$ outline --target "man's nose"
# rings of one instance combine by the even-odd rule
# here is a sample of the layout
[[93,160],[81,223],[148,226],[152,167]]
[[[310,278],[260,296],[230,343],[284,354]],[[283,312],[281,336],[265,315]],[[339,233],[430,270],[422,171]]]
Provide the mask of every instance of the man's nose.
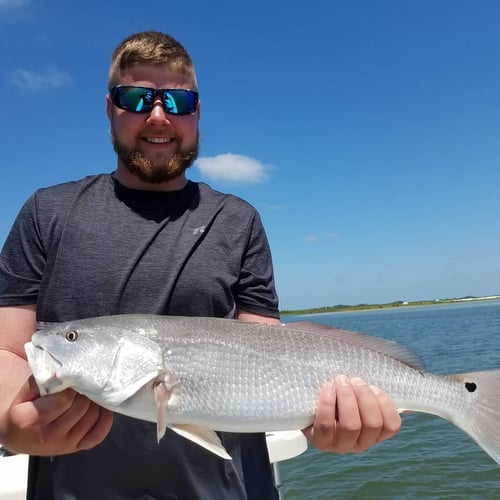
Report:
[[166,112],[160,99],[159,99],[154,102],[153,107],[148,117],[148,121],[153,124],[162,124],[169,123],[170,121]]

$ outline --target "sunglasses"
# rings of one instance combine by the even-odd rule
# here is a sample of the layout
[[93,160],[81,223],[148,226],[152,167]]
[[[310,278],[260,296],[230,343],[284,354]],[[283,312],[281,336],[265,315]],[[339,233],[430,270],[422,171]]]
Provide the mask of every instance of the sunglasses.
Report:
[[180,89],[166,89],[135,86],[126,86],[118,85],[110,88],[110,94],[113,104],[119,108],[128,111],[136,113],[148,113],[153,109],[155,101],[159,98],[162,102],[165,112],[169,114],[178,115],[185,115],[195,113],[199,98],[198,92],[192,90]]

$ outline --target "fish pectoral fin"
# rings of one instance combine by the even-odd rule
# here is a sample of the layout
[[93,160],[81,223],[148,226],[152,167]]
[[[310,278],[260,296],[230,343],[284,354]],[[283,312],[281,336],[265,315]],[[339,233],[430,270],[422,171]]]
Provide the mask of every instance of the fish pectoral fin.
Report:
[[178,424],[170,426],[173,431],[185,438],[195,443],[222,458],[230,460],[232,458],[227,452],[215,431],[187,424]]
[[157,437],[158,443],[164,435],[166,431],[167,425],[166,410],[170,396],[172,391],[168,389],[163,380],[154,384],[153,389],[155,404],[156,408],[157,426]]

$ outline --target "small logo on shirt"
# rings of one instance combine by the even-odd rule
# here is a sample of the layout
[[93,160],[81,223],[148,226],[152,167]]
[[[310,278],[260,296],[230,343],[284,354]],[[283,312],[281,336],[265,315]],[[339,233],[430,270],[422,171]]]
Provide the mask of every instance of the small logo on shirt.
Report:
[[205,232],[206,226],[201,226],[199,227],[194,229],[193,231],[193,235],[201,234]]

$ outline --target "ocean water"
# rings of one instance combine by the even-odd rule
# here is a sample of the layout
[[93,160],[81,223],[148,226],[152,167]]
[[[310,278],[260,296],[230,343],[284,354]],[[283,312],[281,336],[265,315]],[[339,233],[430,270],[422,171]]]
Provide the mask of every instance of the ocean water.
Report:
[[[400,433],[392,439],[374,447],[363,454],[339,455],[321,452],[311,447],[303,454],[280,464],[285,500],[368,499],[496,499],[500,498],[500,467],[463,432],[447,421],[431,415],[414,413],[403,415],[403,427]],[[284,317],[286,322],[306,319],[342,328],[396,340],[415,350],[424,358],[428,371],[445,374],[500,368],[500,300],[486,301],[344,313]]]

